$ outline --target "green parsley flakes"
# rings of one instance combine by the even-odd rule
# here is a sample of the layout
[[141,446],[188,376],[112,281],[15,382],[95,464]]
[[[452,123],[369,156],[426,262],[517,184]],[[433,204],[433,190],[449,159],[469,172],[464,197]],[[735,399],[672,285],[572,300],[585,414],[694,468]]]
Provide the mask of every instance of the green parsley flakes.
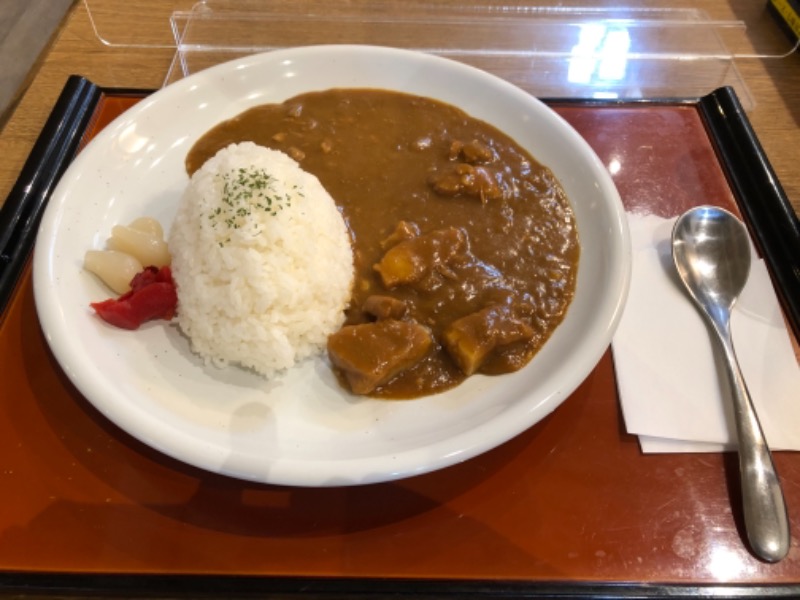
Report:
[[[212,228],[226,232],[245,228],[248,223],[248,218],[256,212],[274,216],[280,211],[291,206],[291,196],[287,193],[276,191],[275,186],[277,180],[262,168],[246,167],[233,170],[220,175],[223,185],[221,203],[207,217],[211,223]],[[258,235],[259,220],[255,218],[252,222],[253,233]]]

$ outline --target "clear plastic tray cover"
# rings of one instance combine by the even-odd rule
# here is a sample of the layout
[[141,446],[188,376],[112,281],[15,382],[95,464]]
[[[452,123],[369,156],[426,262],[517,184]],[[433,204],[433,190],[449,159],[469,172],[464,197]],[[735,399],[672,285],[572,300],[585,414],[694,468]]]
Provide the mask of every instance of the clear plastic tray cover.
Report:
[[594,3],[589,6],[563,0],[555,7],[522,0],[484,1],[469,5],[415,0],[349,0],[345,2],[322,2],[311,0],[162,0],[150,4],[146,13],[119,0],[82,0],[101,44],[117,47],[175,48],[175,60],[165,79],[166,84],[213,65],[250,54],[299,45],[348,43],[379,45],[412,49],[445,56],[490,71],[540,97],[633,98],[699,97],[718,87],[728,85],[735,88],[746,109],[753,103],[736,66],[742,61],[758,59],[778,60],[793,51],[796,46],[781,29],[763,1],[715,3],[720,13],[646,0],[627,7]]

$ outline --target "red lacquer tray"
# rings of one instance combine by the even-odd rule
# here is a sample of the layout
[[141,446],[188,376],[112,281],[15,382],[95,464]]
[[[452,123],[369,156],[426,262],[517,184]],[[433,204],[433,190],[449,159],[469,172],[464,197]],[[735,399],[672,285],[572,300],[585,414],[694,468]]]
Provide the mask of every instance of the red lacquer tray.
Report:
[[[438,472],[396,482],[349,488],[303,489],[254,484],[207,473],[179,463],[138,442],[106,420],[73,387],[54,360],[39,327],[33,301],[28,260],[38,218],[53,185],[82,143],[146,93],[102,90],[79,78],[72,78],[0,218],[4,267],[0,277],[5,305],[0,326],[0,360],[3,387],[0,417],[0,590],[9,593],[292,596],[527,597],[789,596],[800,593],[800,549],[794,539],[789,557],[774,566],[756,560],[744,546],[735,454],[642,455],[635,437],[624,432],[610,351],[573,395],[549,417],[520,436],[482,456]],[[703,99],[612,103],[551,100],[550,104],[588,140],[605,164],[614,164],[614,177],[626,206],[671,216],[699,203],[716,203],[743,214],[768,262],[794,328],[797,322],[795,270],[798,223],[732,92],[724,88]],[[776,452],[775,461],[784,485],[793,531],[800,532],[800,454]]]

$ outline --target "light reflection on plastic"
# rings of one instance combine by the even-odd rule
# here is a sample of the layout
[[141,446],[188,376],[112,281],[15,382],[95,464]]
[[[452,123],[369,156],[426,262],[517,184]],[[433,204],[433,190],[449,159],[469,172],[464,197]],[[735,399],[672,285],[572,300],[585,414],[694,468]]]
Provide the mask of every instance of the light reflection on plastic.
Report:
[[627,56],[631,43],[629,32],[627,28],[618,26],[609,26],[598,23],[580,25],[578,44],[572,48],[569,64],[568,81],[572,83],[600,86],[613,82],[618,82],[625,79],[628,60]]
[[621,163],[616,157],[610,160],[608,167],[609,172],[613,175],[618,173],[621,168]]
[[618,93],[614,92],[602,91],[597,91],[592,94],[592,97],[596,99],[615,99],[619,97]]

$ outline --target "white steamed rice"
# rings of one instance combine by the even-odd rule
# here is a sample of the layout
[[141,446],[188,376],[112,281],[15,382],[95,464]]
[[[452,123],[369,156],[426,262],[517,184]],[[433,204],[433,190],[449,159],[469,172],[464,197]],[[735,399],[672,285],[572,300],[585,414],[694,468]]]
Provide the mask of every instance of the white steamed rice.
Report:
[[353,280],[353,255],[347,228],[334,202],[315,176],[303,171],[298,163],[283,153],[245,142],[222,149],[194,174],[182,198],[168,238],[173,274],[178,293],[178,324],[191,341],[192,350],[219,367],[233,362],[269,376],[325,349],[327,337],[341,327]]

